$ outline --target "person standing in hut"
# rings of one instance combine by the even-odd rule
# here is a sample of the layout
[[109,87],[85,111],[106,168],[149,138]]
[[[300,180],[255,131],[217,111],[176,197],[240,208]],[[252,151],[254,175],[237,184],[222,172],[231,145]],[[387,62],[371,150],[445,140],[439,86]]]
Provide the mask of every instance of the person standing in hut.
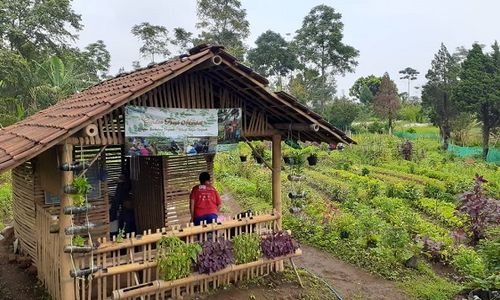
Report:
[[190,196],[190,203],[191,221],[196,225],[200,225],[204,221],[211,223],[216,221],[218,217],[219,210],[221,205],[221,199],[219,194],[215,188],[211,185],[210,176],[209,172],[202,172],[199,176],[200,184],[193,187]]

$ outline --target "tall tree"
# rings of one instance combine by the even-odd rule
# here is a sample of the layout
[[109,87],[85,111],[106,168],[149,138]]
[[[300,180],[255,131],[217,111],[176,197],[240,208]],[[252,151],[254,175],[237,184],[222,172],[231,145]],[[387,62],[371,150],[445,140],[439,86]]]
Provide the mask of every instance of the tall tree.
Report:
[[[370,105],[373,103],[374,95],[368,86],[364,85],[361,87],[361,91],[358,97],[359,101],[364,104],[366,105]],[[378,87],[377,90],[378,92]]]
[[151,56],[151,62],[154,62],[155,55],[159,55],[165,57],[171,54],[168,48],[169,39],[168,34],[168,30],[164,26],[156,25],[152,25],[148,22],[144,22],[133,26],[131,31],[134,36],[141,40],[143,44],[140,49],[141,54],[145,57]]
[[[304,65],[315,68],[319,71],[323,86],[327,86],[329,76],[335,74],[344,74],[348,72],[352,72],[357,64],[356,59],[359,53],[356,49],[343,43],[343,30],[344,26],[341,20],[341,14],[336,12],[334,8],[324,5],[320,5],[313,8],[303,20],[302,27],[298,30],[295,38],[295,42],[299,51],[299,58]],[[320,112],[323,112],[326,104],[326,94],[320,105]]]
[[400,99],[399,99],[396,86],[387,73],[386,72],[382,78],[382,81],[378,92],[374,99],[374,110],[379,116],[388,120],[388,124],[389,132],[392,133],[393,126],[393,122],[401,106]]
[[198,38],[198,42],[203,42],[222,45],[226,47],[228,51],[238,58],[242,60],[246,51],[243,41],[249,36],[249,23],[246,19],[246,10],[242,8],[241,1],[237,0],[197,0],[197,14],[199,21],[195,26],[202,31]]
[[278,82],[279,89],[282,89],[282,77],[285,76],[295,69],[298,65],[297,57],[286,40],[278,33],[268,30],[258,37],[255,43],[257,47],[249,50],[247,59],[256,71],[267,77],[276,77]]
[[171,39],[171,44],[177,47],[180,53],[186,53],[188,49],[189,49],[193,47],[193,33],[187,31],[183,28],[177,27],[178,28],[174,28],[174,36],[172,40]]
[[0,2],[0,47],[6,49],[13,51],[17,51],[25,58],[29,60],[33,60],[38,58],[42,55],[47,55],[58,54],[61,49],[69,42],[74,41],[77,37],[75,33],[82,28],[81,20],[81,16],[75,13],[71,8],[71,0],[65,0],[41,1],[39,0],[11,0]]
[[475,113],[482,124],[483,155],[486,159],[489,149],[489,140],[491,131],[500,126],[500,63],[500,53],[497,42],[493,46],[493,51],[490,55],[484,54],[479,44],[475,43],[472,47],[462,65],[462,69],[459,76],[460,80],[454,92],[454,99],[459,107],[467,111]]
[[447,150],[452,129],[452,122],[458,111],[451,98],[453,88],[456,86],[458,74],[460,67],[456,60],[456,58],[449,53],[445,45],[441,43],[441,47],[431,63],[431,67],[426,74],[427,82],[422,89],[422,103],[423,107],[428,109],[430,118],[435,125],[439,127],[440,133],[443,143],[443,149]]
[[[381,83],[382,77],[377,76],[373,75],[368,75],[370,76],[362,77],[358,78],[350,89],[349,91],[349,95],[356,98],[365,104],[371,104],[371,102],[367,103],[367,102],[362,100],[361,97],[362,91],[364,87],[367,87],[371,93],[372,95],[371,99],[372,98],[377,94]],[[368,98],[365,92],[365,99],[371,100],[373,100]]]
[[297,97],[300,102],[310,107],[317,112],[324,113],[326,109],[325,103],[331,102],[336,92],[336,87],[335,82],[332,77],[327,80],[326,84],[320,76],[317,70],[305,68],[305,69],[292,76],[288,84],[288,91],[292,94]]
[[342,98],[336,98],[328,107],[326,113],[326,118],[330,123],[339,128],[343,130],[350,128],[352,123],[360,113],[359,105],[348,99],[344,97]]
[[410,91],[411,81],[415,80],[417,79],[420,72],[410,67],[408,67],[404,69],[399,71],[400,75],[401,74],[403,75],[399,78],[402,79],[404,79],[408,81],[408,88],[407,95],[407,99],[410,100],[411,95]]

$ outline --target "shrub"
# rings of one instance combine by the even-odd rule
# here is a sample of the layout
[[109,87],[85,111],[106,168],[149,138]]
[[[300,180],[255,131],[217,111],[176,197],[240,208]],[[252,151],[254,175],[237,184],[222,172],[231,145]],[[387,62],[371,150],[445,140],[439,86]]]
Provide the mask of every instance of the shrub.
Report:
[[485,274],[486,268],[485,264],[482,258],[477,252],[472,249],[467,247],[461,246],[456,251],[452,257],[451,263],[454,268],[464,276],[470,276],[480,278],[484,278]]
[[251,262],[255,261],[259,258],[261,253],[260,248],[260,243],[261,237],[256,234],[243,234],[235,237],[233,239],[234,255],[236,264],[242,264]]
[[261,242],[261,246],[262,252],[265,257],[269,259],[273,259],[277,257],[284,256],[295,252],[296,249],[298,249],[298,245],[295,244],[291,238],[291,236],[285,231],[277,231],[279,232],[274,232],[266,236]]
[[196,266],[196,270],[200,273],[208,274],[219,271],[223,269],[227,266],[234,263],[235,261],[233,250],[233,243],[229,240],[224,240],[212,241],[208,240],[201,244],[202,251],[198,254],[197,259]]
[[167,281],[178,279],[186,277],[190,275],[192,271],[192,265],[196,260],[198,255],[202,250],[200,245],[195,243],[191,244],[188,244],[176,237],[162,237],[157,244],[157,258],[160,278]]
[[500,223],[500,201],[493,199],[489,199],[483,196],[482,188],[482,184],[486,182],[481,176],[477,175],[475,180],[475,184],[473,191],[464,193],[461,198],[461,201],[458,207],[458,214],[467,215],[468,219],[467,222],[468,228],[472,233],[472,241],[475,245],[480,239],[484,238],[485,231],[489,225],[496,225]]
[[413,144],[411,141],[407,140],[400,145],[400,152],[404,160],[410,161],[412,160],[413,150]]

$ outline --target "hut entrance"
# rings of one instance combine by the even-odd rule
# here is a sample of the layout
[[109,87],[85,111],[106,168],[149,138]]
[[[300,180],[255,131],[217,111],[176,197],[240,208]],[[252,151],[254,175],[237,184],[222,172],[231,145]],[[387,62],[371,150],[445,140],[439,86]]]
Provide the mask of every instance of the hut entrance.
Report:
[[198,177],[201,172],[208,171],[212,176],[213,170],[213,162],[214,154],[210,155],[178,156],[145,156],[132,157],[130,160],[130,180],[132,184],[133,206],[136,223],[136,230],[139,232],[153,228],[160,228],[175,225],[184,225],[189,222],[190,218],[189,203],[189,196],[192,187],[199,183]]

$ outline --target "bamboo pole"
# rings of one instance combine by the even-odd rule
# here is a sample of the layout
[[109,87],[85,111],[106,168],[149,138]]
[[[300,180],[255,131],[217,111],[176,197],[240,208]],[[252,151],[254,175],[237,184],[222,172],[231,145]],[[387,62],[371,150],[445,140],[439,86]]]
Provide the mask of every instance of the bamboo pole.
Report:
[[273,208],[278,214],[278,218],[276,221],[276,229],[281,230],[282,228],[282,212],[281,189],[281,135],[273,135],[272,140],[272,192]]
[[[59,244],[61,256],[60,257],[60,277],[61,299],[71,299],[75,298],[74,282],[70,275],[71,265],[71,256],[68,254],[64,254],[64,246],[71,244],[71,236],[65,234],[65,230],[63,229],[70,227],[72,222],[72,215],[66,215],[64,212],[64,207],[73,205],[71,196],[65,193],[62,193],[62,197],[60,203],[60,207],[59,224],[60,228],[59,233]],[[66,163],[71,165],[73,158],[73,146],[69,144],[62,144],[60,153],[61,157],[59,160],[62,164]],[[69,171],[63,171],[61,186],[61,192],[65,186],[71,184],[73,180],[73,173]]]
[[289,258],[302,255],[301,249],[297,249],[295,253],[293,253],[273,259],[264,259],[262,258],[256,261],[239,265],[231,265],[222,270],[209,274],[198,274],[196,273],[186,278],[169,281],[157,280],[145,283],[140,285],[117,290],[113,291],[112,299],[126,299],[148,295],[156,291],[170,289],[180,286],[188,285],[195,282],[215,278],[218,276],[225,275],[229,273],[248,270],[251,268],[257,267],[271,262],[280,261]]

